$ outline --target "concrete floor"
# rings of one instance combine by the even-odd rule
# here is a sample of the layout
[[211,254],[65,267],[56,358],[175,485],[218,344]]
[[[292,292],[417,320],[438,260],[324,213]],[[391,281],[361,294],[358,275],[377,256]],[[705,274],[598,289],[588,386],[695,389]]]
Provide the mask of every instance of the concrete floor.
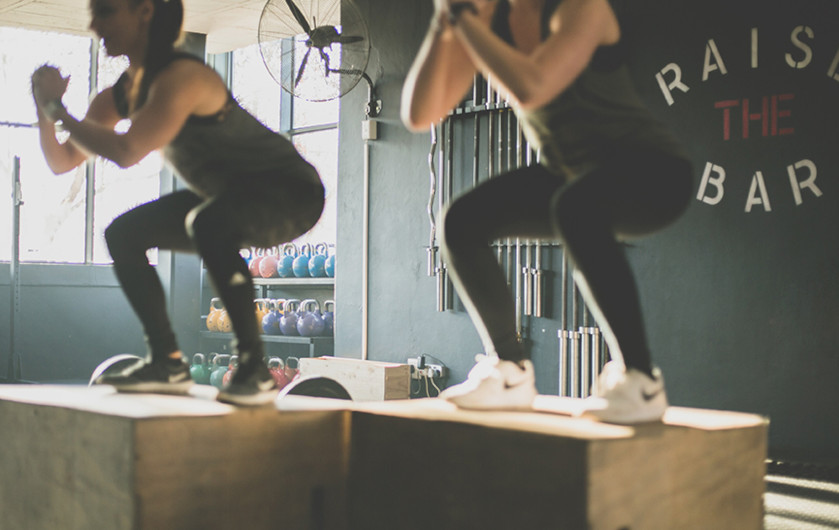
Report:
[[766,480],[767,489],[765,495],[765,530],[808,530],[839,529],[839,483],[805,479],[776,475],[767,475]]

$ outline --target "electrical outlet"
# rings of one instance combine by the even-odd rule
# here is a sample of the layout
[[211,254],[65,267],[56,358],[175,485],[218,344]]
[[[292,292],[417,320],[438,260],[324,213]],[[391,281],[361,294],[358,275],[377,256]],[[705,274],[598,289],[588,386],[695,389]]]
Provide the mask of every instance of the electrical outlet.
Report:
[[411,367],[411,378],[415,380],[421,379],[425,377],[430,377],[436,379],[443,379],[446,375],[446,366],[438,364],[423,363],[422,356],[414,358],[409,358],[407,362]]

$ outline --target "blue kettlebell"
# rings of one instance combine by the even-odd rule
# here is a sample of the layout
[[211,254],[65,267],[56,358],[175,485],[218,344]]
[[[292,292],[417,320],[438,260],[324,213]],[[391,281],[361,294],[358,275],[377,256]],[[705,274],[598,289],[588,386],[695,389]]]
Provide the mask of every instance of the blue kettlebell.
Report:
[[277,273],[280,278],[288,278],[294,276],[293,268],[293,264],[298,252],[296,245],[292,243],[287,243],[282,246],[281,255],[277,261]]
[[315,277],[326,277],[325,264],[328,257],[328,245],[325,243],[320,243],[315,248],[315,254],[310,257],[308,267],[310,276]]
[[268,335],[280,335],[281,333],[279,325],[282,314],[278,308],[278,304],[279,300],[268,300],[269,311],[262,319],[262,328],[264,333]]
[[[320,310],[318,302],[313,299],[308,299],[301,302],[296,325],[298,332],[301,336],[310,337],[319,336],[323,334],[325,326]],[[314,308],[309,310],[310,306]]]
[[283,313],[280,319],[279,327],[283,335],[290,336],[298,336],[297,324],[298,316],[296,310],[300,301],[299,299],[288,299],[283,305]]
[[325,272],[327,277],[335,277],[335,260],[336,258],[334,253],[328,256],[325,262],[324,267]]
[[240,249],[240,255],[249,267],[254,255],[254,250],[255,249],[252,248],[248,249]]
[[323,303],[323,314],[324,328],[323,335],[328,336],[332,336],[334,333],[334,310],[335,302],[332,300],[328,300]]
[[294,276],[300,278],[309,277],[309,260],[312,253],[312,249],[310,244],[306,243],[300,247],[300,252],[293,262],[293,272]]

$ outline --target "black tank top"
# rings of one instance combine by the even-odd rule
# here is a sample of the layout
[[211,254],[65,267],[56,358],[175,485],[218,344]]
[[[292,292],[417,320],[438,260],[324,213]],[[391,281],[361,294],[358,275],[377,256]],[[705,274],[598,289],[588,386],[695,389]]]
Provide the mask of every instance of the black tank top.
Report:
[[[621,26],[622,38],[617,44],[598,48],[588,66],[571,85],[552,101],[537,109],[528,110],[514,109],[522,124],[523,131],[532,145],[540,151],[540,162],[554,172],[573,178],[599,168],[618,147],[632,147],[652,149],[676,156],[686,157],[682,148],[665,126],[657,121],[645,107],[638,96],[626,66],[627,47],[625,43],[624,0],[609,0]],[[493,32],[513,46],[509,22],[509,4],[507,0],[499,0],[492,23]],[[549,20],[563,0],[546,0],[542,14],[541,31],[543,41],[550,35]]]
[[[204,197],[213,197],[232,185],[246,185],[249,178],[276,174],[278,179],[302,180],[319,184],[320,180],[314,168],[300,156],[288,139],[268,128],[241,107],[229,91],[227,103],[219,112],[209,116],[190,116],[176,137],[163,150],[163,156],[176,172],[192,190]],[[129,108],[126,90],[127,74],[123,74],[113,86],[113,93],[116,106],[121,116],[128,118]],[[195,60],[203,63],[200,58],[186,53],[176,53],[171,58],[170,63],[177,60]]]

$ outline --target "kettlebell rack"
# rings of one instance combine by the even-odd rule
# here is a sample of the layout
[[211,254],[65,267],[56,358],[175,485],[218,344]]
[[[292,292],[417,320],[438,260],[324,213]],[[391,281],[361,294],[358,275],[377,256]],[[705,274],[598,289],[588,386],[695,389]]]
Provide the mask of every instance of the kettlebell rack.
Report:
[[[439,246],[438,219],[457,191],[469,189],[501,173],[538,163],[541,154],[524,138],[521,124],[510,105],[494,87],[491,80],[476,74],[470,95],[442,121],[431,127],[428,163],[430,181],[427,214],[429,225],[429,239],[427,248],[427,276],[435,278],[437,312],[443,312],[454,309],[454,290]],[[559,394],[563,396],[584,397],[591,392],[600,370],[608,358],[607,347],[573,279],[573,269],[560,242],[535,239],[507,238],[492,243],[497,259],[514,294],[516,313],[516,330],[520,339],[524,338],[533,318],[546,318],[550,316],[544,291],[546,277],[557,274],[544,266],[547,260],[543,254],[554,249],[561,255],[560,288],[559,319]]]
[[[284,278],[261,278],[253,277],[254,288],[260,293],[256,298],[268,298],[270,291],[277,289],[286,289],[292,291],[303,289],[334,290],[334,277]],[[261,338],[265,344],[276,344],[297,345],[306,348],[308,357],[315,357],[334,354],[334,336],[310,336],[269,335],[262,333]],[[202,325],[199,335],[199,343],[203,350],[205,345],[223,341],[221,352],[226,349],[234,337],[233,332],[211,331],[207,329],[206,322],[208,315],[201,315]],[[199,291],[203,298],[204,286],[208,284],[205,276],[208,272],[202,267]],[[272,354],[268,356],[276,356]]]

